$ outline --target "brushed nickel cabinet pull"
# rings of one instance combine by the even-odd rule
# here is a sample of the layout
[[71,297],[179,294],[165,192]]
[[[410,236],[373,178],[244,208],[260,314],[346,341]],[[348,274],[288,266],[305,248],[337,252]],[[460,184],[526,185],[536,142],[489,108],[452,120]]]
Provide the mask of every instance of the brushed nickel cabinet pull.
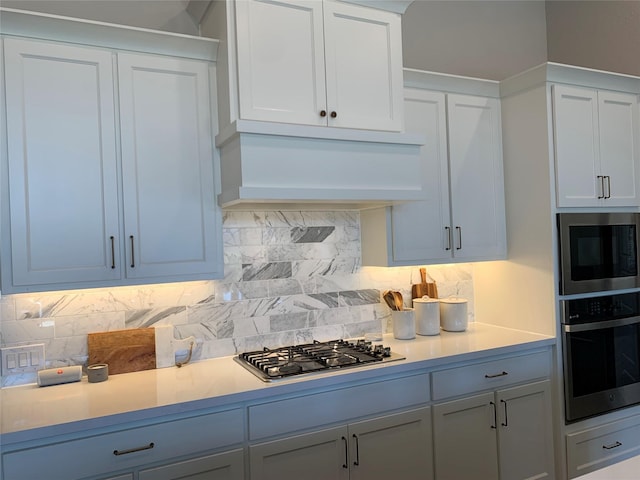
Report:
[[504,422],[501,423],[502,426],[507,427],[508,425],[508,420],[507,403],[505,400],[501,399],[500,401],[503,405],[504,411]]
[[462,240],[461,227],[459,226],[457,226],[455,227],[458,233],[458,245],[456,248],[457,250],[461,250],[462,248]]
[[114,269],[116,268],[115,261],[115,241],[114,236],[110,236],[111,252],[111,260],[112,258],[111,268]]
[[603,199],[605,198],[604,191],[605,190],[604,185],[604,176],[599,175],[595,178],[597,178],[600,184],[600,193],[597,198],[599,199]]
[[493,409],[493,423],[491,426],[492,429],[497,429],[497,409],[495,404],[492,400],[490,403]]
[[491,378],[495,378],[508,375],[508,372],[504,371],[500,372],[502,373],[494,374],[485,374],[485,378],[489,379]]
[[607,185],[607,192],[604,198],[607,199],[611,198],[611,183],[610,176],[605,176]]
[[327,114],[326,110],[321,110],[320,112],[320,116],[322,117],[326,117]]
[[139,447],[123,450],[114,450],[113,453],[115,456],[119,456],[133,453],[141,451],[153,449],[155,445],[153,442],[152,442],[147,445]]
[[445,249],[446,251],[450,251],[452,247],[452,240],[451,233],[451,229],[449,226],[445,226],[445,232],[447,239],[447,245]]
[[135,268],[135,263],[134,244],[134,236],[132,235],[130,236],[131,254],[131,262],[130,266],[131,268]]
[[622,443],[618,441],[615,442],[615,443],[607,445],[603,445],[603,449],[611,450],[612,449],[622,446]]
[[346,469],[348,469],[348,443],[346,437],[342,436],[342,439],[344,443],[345,451],[345,460],[342,467]]
[[358,466],[359,464],[359,440],[357,435],[355,434],[353,434],[353,438],[355,439],[356,453],[356,458],[353,464],[354,466]]

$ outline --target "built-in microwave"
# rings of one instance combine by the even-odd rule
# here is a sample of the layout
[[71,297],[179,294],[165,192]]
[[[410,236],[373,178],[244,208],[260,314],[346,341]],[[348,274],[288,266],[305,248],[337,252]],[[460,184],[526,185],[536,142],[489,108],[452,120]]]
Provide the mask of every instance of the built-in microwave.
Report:
[[557,215],[560,270],[560,295],[618,290],[640,287],[640,268],[638,251],[640,228],[640,214],[634,213],[561,213]]

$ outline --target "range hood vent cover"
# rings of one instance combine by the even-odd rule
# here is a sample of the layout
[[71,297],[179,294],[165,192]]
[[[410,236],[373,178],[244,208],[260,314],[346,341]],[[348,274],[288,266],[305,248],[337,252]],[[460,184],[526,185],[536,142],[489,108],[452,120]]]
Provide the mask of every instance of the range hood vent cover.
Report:
[[283,205],[300,204],[327,204],[333,207],[360,208],[385,205],[424,198],[420,148],[425,142],[423,135],[306,126],[239,120],[233,123],[216,137],[216,144],[220,148],[222,188],[218,203],[223,207],[240,207],[266,203]]

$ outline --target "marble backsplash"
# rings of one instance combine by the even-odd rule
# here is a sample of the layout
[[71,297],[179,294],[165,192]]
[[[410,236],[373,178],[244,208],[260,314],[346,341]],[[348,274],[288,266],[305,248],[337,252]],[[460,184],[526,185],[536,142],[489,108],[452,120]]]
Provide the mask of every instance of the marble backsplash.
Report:
[[[251,212],[229,211],[224,214],[223,228],[225,275],[222,280],[126,287],[9,295],[0,297],[0,346],[14,346],[35,343],[45,344],[46,367],[87,363],[87,333],[159,325],[173,325],[176,339],[194,335],[198,339],[192,361],[236,354],[244,351],[311,341],[357,337],[380,328],[390,331],[390,310],[381,299],[381,291],[388,289],[400,289],[406,300],[410,298],[411,284],[419,282],[418,267],[385,268],[361,266],[359,213],[355,211]],[[473,279],[472,264],[430,266],[427,271],[437,281],[440,297],[458,295],[469,299],[469,321],[473,321]],[[35,382],[35,373],[2,377],[2,387]]]

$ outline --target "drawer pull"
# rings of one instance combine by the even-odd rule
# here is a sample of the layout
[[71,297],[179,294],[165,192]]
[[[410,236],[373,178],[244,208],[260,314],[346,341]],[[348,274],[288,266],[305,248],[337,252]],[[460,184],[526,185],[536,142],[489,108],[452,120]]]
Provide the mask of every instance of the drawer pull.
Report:
[[611,450],[620,446],[622,446],[622,443],[618,441],[615,442],[615,443],[607,445],[603,445],[603,449]]
[[504,371],[501,372],[501,373],[489,375],[490,374],[485,374],[485,378],[489,379],[491,378],[495,378],[508,375],[508,372]]
[[358,466],[359,464],[359,439],[357,435],[353,433],[353,437],[355,441],[356,453],[356,458],[354,462],[353,463],[354,466]]
[[153,449],[155,445],[153,442],[152,442],[147,445],[130,449],[124,450],[114,450],[113,453],[114,455],[119,456],[137,452],[146,450]]
[[501,423],[502,426],[507,427],[508,425],[508,418],[507,403],[505,400],[501,399],[500,401],[503,405],[504,409],[504,422]]

